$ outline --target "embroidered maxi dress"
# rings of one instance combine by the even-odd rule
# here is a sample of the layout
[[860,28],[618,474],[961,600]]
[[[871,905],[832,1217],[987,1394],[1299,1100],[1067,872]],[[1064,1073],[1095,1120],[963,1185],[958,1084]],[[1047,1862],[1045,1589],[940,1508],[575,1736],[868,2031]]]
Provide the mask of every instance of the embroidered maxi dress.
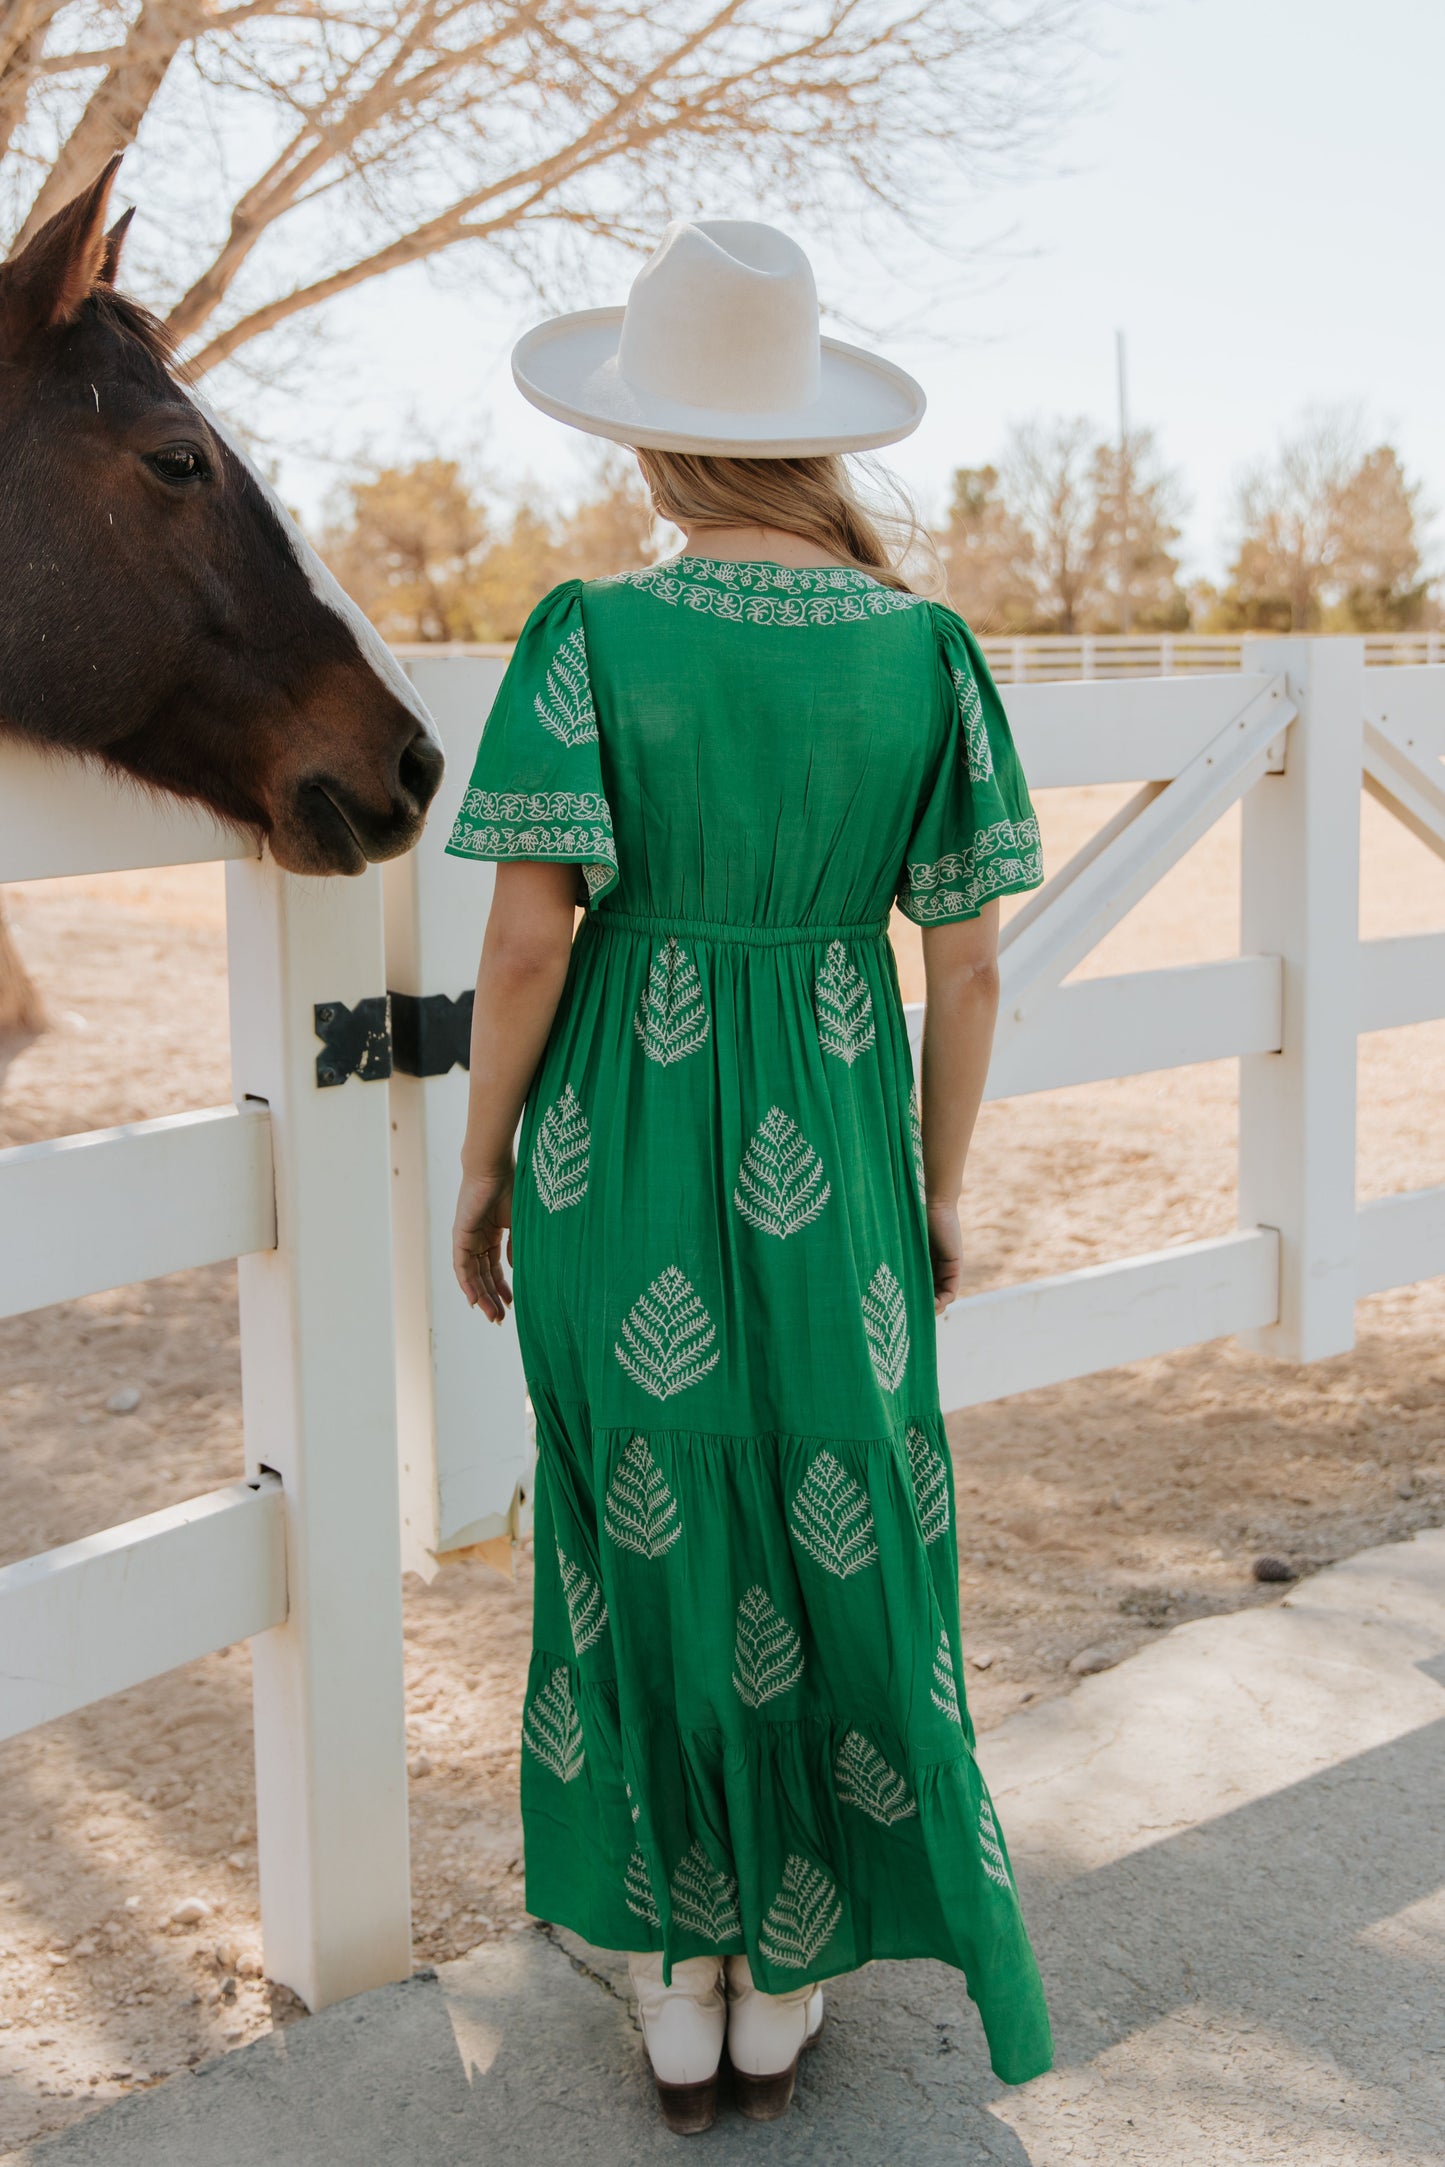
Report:
[[551,592],[528,619],[493,709],[449,848],[463,857],[574,862],[588,907],[521,1128],[514,1212],[516,1313],[538,1436],[534,1641],[522,1727],[527,1906],[603,1947],[687,1956],[745,1950],[759,1986],[777,1993],[883,1958],[934,1957],[962,1968],[1001,2079],[1019,2083],[1051,2065],[1049,2021],[1002,1834],[976,1760],[961,1665],[955,1493],[938,1395],[917,1096],[887,925],[892,901],[923,926],[961,919],[1041,878],[1037,828],[1001,707],[976,642],[956,615],[857,572],[687,560]]

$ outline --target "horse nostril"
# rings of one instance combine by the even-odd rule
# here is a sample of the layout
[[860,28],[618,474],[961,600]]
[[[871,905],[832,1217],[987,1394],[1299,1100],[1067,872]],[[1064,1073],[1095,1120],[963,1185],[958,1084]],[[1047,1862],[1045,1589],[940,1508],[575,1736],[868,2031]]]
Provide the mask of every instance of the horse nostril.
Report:
[[443,755],[429,735],[419,731],[402,753],[398,765],[398,777],[401,788],[414,799],[419,809],[424,809],[430,802],[440,783],[444,767]]

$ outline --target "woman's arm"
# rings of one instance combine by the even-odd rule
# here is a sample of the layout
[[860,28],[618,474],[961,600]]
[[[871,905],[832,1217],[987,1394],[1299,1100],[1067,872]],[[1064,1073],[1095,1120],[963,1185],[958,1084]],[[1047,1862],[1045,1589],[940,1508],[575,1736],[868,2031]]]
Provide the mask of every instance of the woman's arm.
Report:
[[462,1159],[463,1176],[453,1231],[453,1269],[468,1302],[500,1325],[513,1294],[501,1261],[502,1240],[510,1227],[514,1175],[513,1142],[526,1095],[545,1046],[566,976],[576,917],[577,870],[571,865],[520,861],[498,864],[477,979],[471,1035],[469,1110]]
[[994,900],[977,918],[923,929],[922,943],[926,980],[926,1001],[922,1067],[922,1116],[925,1195],[937,1314],[957,1295],[961,1274],[962,1247],[957,1208],[967,1151],[982,1098],[989,1062],[999,998],[998,954],[999,904]]

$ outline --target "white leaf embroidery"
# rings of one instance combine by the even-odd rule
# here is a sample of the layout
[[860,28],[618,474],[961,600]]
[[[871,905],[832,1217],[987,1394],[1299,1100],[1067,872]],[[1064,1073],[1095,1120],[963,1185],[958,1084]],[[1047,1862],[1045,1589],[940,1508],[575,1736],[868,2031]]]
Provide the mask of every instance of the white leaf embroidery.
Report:
[[947,1532],[950,1516],[946,1470],[941,1454],[932,1446],[923,1430],[912,1424],[905,1435],[912,1481],[925,1545],[930,1545]]
[[660,1922],[657,1907],[652,1892],[645,1858],[640,1848],[635,1847],[630,1856],[625,1870],[624,1889],[627,1908],[649,1925],[658,1926]]
[[804,1970],[825,1946],[842,1917],[842,1905],[834,1882],[819,1868],[798,1854],[790,1854],[785,1862],[782,1885],[768,1909],[759,1936],[759,1950],[769,1962],[785,1969]]
[[980,1807],[979,1838],[981,1853],[981,1864],[986,1875],[1011,1894],[1015,1893],[998,1833],[991,1802],[985,1793]]
[[896,1391],[903,1379],[910,1349],[910,1341],[904,1299],[898,1280],[885,1262],[879,1265],[863,1298],[862,1311],[870,1358],[879,1385],[886,1391]]
[[713,1946],[742,1937],[742,1926],[737,1902],[738,1880],[715,1868],[696,1839],[677,1867],[670,1886],[673,1920]]
[[880,1825],[888,1826],[917,1814],[917,1800],[903,1777],[893,1769],[871,1742],[855,1729],[850,1729],[843,1740],[835,1760],[835,1781],[839,1800],[860,1810]]
[[655,955],[634,1020],[634,1029],[647,1057],[663,1066],[686,1058],[704,1044],[709,1032],[710,1020],[696,966],[675,938],[669,938]]
[[714,1345],[716,1329],[686,1275],[674,1266],[663,1272],[633,1306],[621,1328],[621,1340],[613,1346],[616,1357],[627,1374],[651,1395],[663,1401],[697,1383],[718,1364],[721,1350]]
[[580,1565],[568,1558],[558,1543],[557,1554],[560,1576],[567,1605],[575,1652],[579,1658],[600,1639],[608,1620],[608,1607],[598,1584]]
[[733,1683],[744,1704],[754,1709],[789,1690],[802,1677],[804,1662],[801,1638],[788,1620],[779,1613],[764,1589],[756,1584],[747,1591],[738,1605]]
[[635,1825],[639,1823],[641,1810],[640,1802],[636,1800],[633,1794],[630,1782],[625,1782],[625,1789],[632,1821]]
[[829,1450],[819,1451],[791,1503],[791,1522],[794,1536],[816,1563],[842,1580],[872,1564],[879,1556],[874,1516],[866,1493]]
[[598,740],[598,730],[588,670],[584,629],[579,625],[564,639],[555,652],[545,678],[544,692],[535,697],[534,708],[543,726],[569,748]]
[[965,736],[968,773],[972,782],[983,782],[992,777],[994,770],[990,743],[983,715],[981,695],[977,684],[970,672],[960,667],[951,670],[959,713]]
[[915,1083],[909,1094],[909,1123],[910,1143],[914,1169],[920,1200],[926,1201],[925,1177],[921,1112],[918,1090]]
[[565,1785],[581,1774],[586,1757],[581,1722],[571,1694],[567,1670],[560,1666],[552,1671],[547,1683],[535,1695],[525,1711],[522,1729],[524,1745]]
[[823,1051],[837,1057],[849,1066],[877,1040],[871,993],[864,975],[853,963],[844,942],[836,940],[828,945],[825,960],[815,979],[815,1011],[820,1045]]
[[561,1096],[545,1113],[536,1132],[532,1156],[532,1168],[540,1199],[550,1213],[562,1211],[581,1201],[587,1191],[590,1159],[590,1126],[570,1083]]
[[684,1531],[676,1501],[643,1436],[632,1438],[615,1468],[606,1496],[604,1516],[604,1529],[615,1543],[651,1561],[662,1557]]
[[739,1169],[733,1202],[746,1223],[782,1240],[816,1220],[832,1194],[819,1156],[798,1127],[779,1107],[773,1106],[746,1147]]
[[933,1661],[930,1697],[943,1714],[952,1722],[962,1727],[962,1718],[952,1660],[950,1639],[944,1628]]

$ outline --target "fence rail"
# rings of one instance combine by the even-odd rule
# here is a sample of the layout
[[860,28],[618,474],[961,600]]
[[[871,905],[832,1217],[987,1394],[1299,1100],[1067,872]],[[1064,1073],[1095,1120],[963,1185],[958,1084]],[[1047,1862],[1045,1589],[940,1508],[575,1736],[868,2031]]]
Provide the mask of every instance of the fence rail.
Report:
[[[515,1533],[527,1483],[526,1403],[514,1335],[479,1333],[449,1286],[446,1237],[468,1081],[463,1071],[319,1088],[315,1007],[394,991],[456,998],[472,976],[489,870],[444,858],[443,845],[504,656],[429,652],[412,663],[451,755],[450,775],[423,843],[409,858],[350,883],[295,883],[207,819],[164,809],[95,775],[0,748],[0,880],[227,858],[234,1106],[0,1152],[0,1315],[225,1256],[239,1258],[247,1474],[228,1488],[0,1570],[0,1738],[36,1725],[244,1636],[253,1642],[262,1921],[267,1971],[316,2006],[410,1970],[399,1566],[430,1572],[447,1548]],[[1038,787],[1133,782],[1131,800],[1009,920],[1002,953],[1003,1005],[987,1093],[994,1098],[1228,1057],[1241,1063],[1239,1231],[958,1300],[937,1326],[943,1404],[956,1408],[1236,1333],[1296,1362],[1350,1347],[1358,1297],[1445,1271],[1445,1186],[1355,1201],[1356,1036],[1445,1013],[1445,931],[1358,941],[1360,786],[1445,859],[1445,667],[1420,659],[1367,671],[1365,642],[1247,641],[1226,670],[1141,682],[1018,683],[1007,699],[1025,769]],[[1240,956],[1066,984],[1081,959],[1226,810],[1243,801]]]
[[[1147,678],[1222,672],[1239,668],[1249,635],[1187,633],[1169,634],[982,636],[981,643],[995,679],[1002,684],[1072,680]],[[1416,633],[1365,635],[1365,665],[1375,668],[1445,664],[1445,631],[1424,631]]]
[[[1212,674],[1239,669],[1250,635],[1182,632],[1170,634],[1143,633],[1124,635],[980,635],[980,642],[996,680],[1001,684],[1050,683],[1083,679],[1118,680]],[[1445,629],[1363,636],[1366,666],[1372,668],[1445,665]],[[512,650],[507,642],[403,643],[394,652],[408,660],[506,659]],[[1313,635],[1281,635],[1301,644]]]

